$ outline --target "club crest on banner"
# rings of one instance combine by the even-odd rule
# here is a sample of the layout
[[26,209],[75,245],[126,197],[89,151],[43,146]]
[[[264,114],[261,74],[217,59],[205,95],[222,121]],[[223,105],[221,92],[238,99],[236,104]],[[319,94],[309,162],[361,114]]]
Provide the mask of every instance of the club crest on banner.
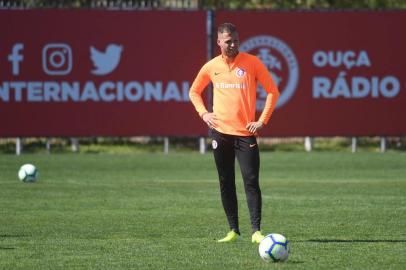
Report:
[[[299,66],[295,55],[288,45],[283,41],[275,37],[267,35],[258,35],[250,38],[242,42],[240,46],[240,50],[255,55],[265,64],[272,76],[281,94],[276,107],[279,108],[286,104],[294,94],[296,90],[299,78]],[[258,84],[257,93],[257,110],[262,110],[264,106],[266,97],[266,93],[262,86]]]

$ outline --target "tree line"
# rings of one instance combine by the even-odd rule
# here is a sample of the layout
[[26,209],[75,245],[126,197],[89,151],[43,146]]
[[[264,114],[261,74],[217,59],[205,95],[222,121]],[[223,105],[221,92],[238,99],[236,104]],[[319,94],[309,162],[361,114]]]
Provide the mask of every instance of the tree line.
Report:
[[17,1],[8,0],[0,2],[0,6],[4,8],[104,8],[127,9],[214,9],[212,10],[223,9],[258,10],[267,9],[271,10],[275,9],[280,10],[301,10],[358,9],[378,10],[387,9],[406,9],[406,1],[402,0],[309,0],[55,0],[19,0]]

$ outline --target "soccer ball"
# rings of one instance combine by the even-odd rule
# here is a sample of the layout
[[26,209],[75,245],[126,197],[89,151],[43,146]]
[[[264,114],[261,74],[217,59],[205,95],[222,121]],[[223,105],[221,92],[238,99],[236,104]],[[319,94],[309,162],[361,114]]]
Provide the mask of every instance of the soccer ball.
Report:
[[290,246],[289,242],[282,234],[268,234],[260,243],[259,246],[259,254],[262,259],[267,262],[282,262],[287,260],[289,255],[290,250]]
[[21,166],[18,172],[18,177],[21,181],[26,182],[35,182],[37,179],[38,175],[38,171],[36,167],[34,165],[30,164],[25,164]]

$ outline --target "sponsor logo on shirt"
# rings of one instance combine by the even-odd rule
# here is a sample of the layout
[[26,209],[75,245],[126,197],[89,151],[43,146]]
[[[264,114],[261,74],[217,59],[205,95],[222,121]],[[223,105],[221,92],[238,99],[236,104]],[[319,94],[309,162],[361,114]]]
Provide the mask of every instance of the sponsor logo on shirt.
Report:
[[247,85],[244,83],[215,83],[215,88],[220,89],[247,89]]

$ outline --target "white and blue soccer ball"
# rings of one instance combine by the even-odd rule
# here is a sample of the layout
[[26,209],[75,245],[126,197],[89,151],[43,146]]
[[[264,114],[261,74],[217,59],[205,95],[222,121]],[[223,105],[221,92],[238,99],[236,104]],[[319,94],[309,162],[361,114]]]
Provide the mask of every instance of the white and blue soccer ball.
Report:
[[287,260],[290,252],[290,245],[288,240],[283,235],[274,233],[268,235],[260,242],[259,247],[259,254],[262,259],[267,262],[283,262]]
[[37,180],[38,176],[38,171],[36,167],[34,165],[30,164],[25,164],[21,166],[18,172],[18,177],[21,181],[26,182],[34,182]]

